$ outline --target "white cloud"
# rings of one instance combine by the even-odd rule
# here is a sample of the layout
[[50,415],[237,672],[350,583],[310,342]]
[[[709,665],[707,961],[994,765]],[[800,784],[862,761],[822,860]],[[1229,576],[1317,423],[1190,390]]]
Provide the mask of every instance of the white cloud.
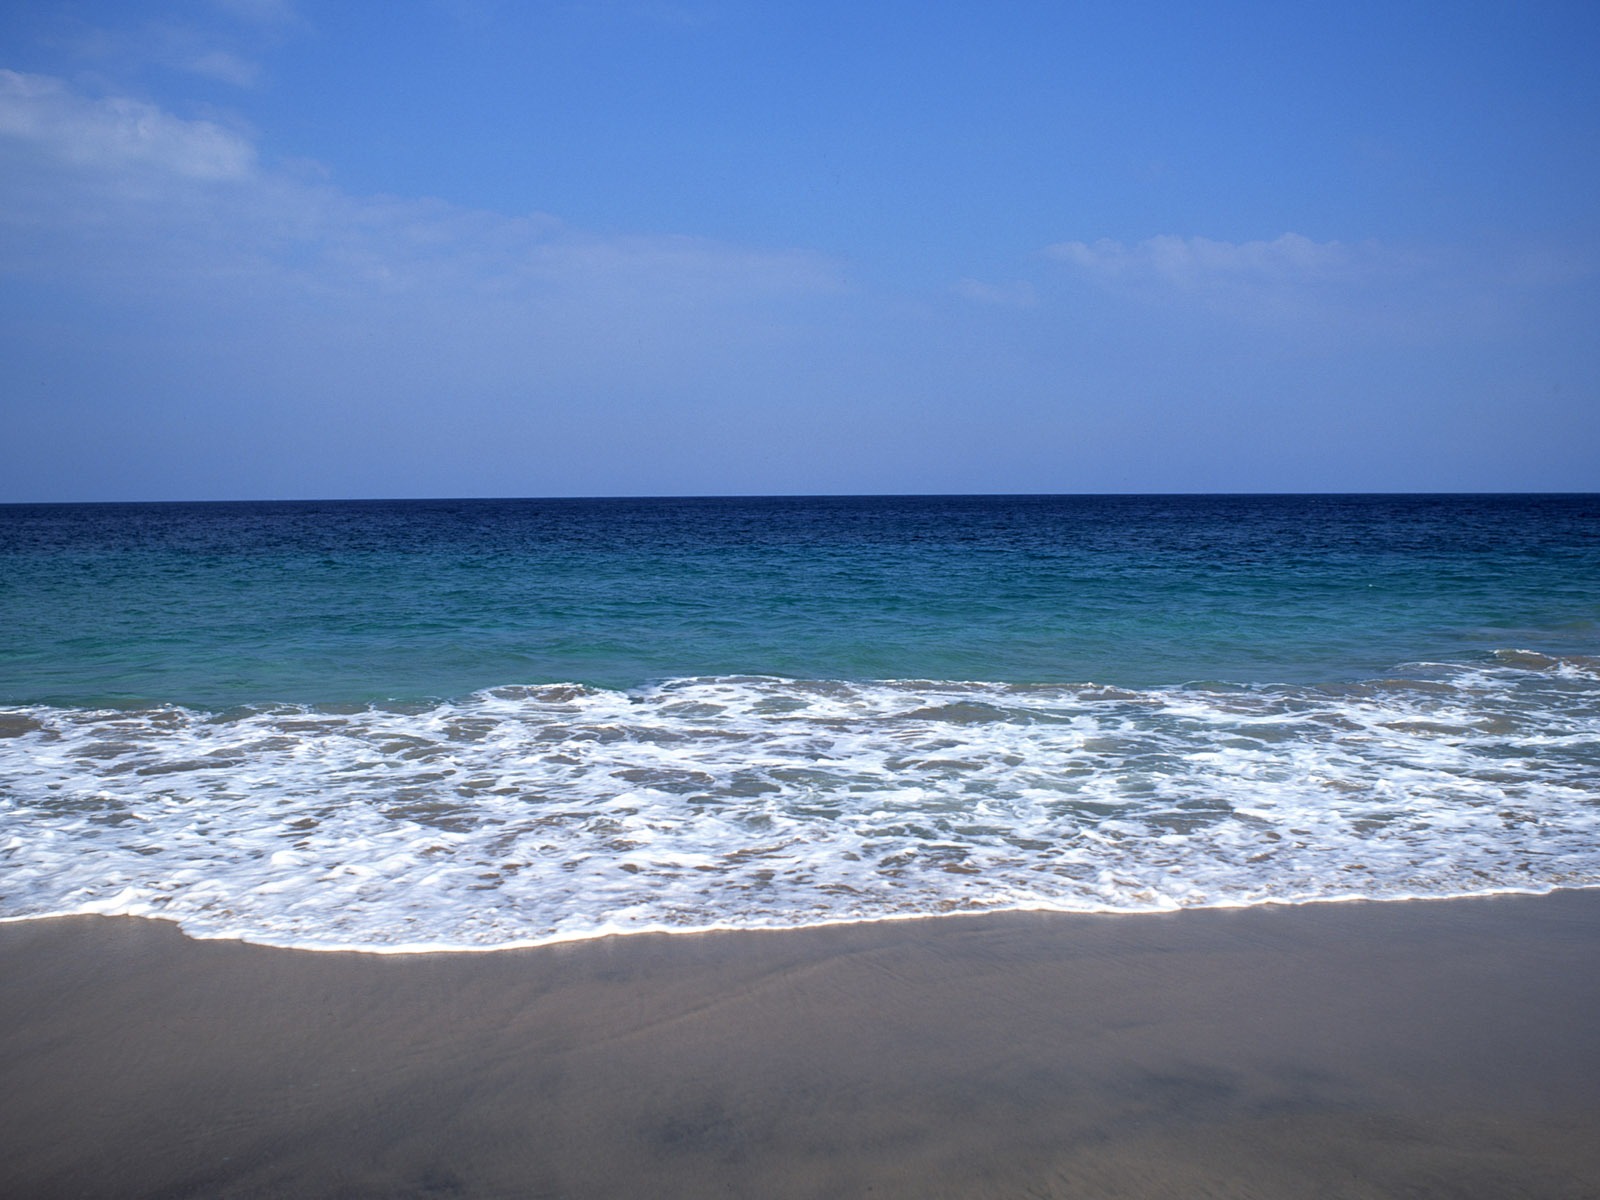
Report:
[[110,171],[132,168],[150,168],[195,181],[243,180],[254,172],[255,152],[247,140],[213,123],[181,119],[145,102],[123,98],[91,99],[73,93],[58,79],[0,69],[0,134],[35,145],[57,161]]

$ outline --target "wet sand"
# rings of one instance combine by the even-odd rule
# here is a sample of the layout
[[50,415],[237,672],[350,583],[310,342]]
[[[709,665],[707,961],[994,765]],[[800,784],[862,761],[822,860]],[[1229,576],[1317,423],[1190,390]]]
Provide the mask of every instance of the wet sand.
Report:
[[768,933],[646,936],[488,954],[390,956],[298,952],[188,939],[163,922],[86,917],[0,925],[0,1195],[8,1197],[1141,1197],[1592,1197],[1600,1195],[1600,891],[1468,901],[1336,905],[1111,917],[1011,914]]

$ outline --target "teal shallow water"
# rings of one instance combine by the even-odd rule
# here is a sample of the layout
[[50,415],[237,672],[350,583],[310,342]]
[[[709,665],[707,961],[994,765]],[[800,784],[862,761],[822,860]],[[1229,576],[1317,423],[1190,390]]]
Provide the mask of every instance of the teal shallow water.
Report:
[[71,506],[0,507],[0,918],[114,911],[172,917],[194,933],[304,946],[495,946],[642,929],[775,926],[1011,907],[1117,910],[1365,897],[1439,896],[1600,885],[1600,498],[1544,497],[1021,497]]

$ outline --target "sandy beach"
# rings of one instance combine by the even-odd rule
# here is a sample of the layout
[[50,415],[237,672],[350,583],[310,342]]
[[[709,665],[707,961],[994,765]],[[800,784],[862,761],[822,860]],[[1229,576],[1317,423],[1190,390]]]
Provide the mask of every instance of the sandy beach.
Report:
[[1600,890],[1464,901],[1335,904],[1115,917],[1007,914],[770,932],[629,937],[496,953],[389,956],[291,951],[189,939],[167,923],[127,918],[71,918],[0,925],[0,1194],[9,1197],[749,1196],[776,1197],[1595,1197],[1600,1179]]

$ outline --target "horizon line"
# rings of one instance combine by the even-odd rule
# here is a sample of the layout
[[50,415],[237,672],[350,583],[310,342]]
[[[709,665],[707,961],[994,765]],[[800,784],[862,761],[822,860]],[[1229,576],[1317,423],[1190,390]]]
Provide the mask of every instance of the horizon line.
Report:
[[0,508],[110,505],[263,504],[488,503],[582,501],[680,501],[1006,499],[1127,498],[1149,499],[1224,498],[1481,497],[1600,497],[1600,490],[1580,491],[1562,489],[1460,490],[1157,491],[957,492],[675,493],[504,495],[323,496],[151,498],[48,500],[0,500]]

